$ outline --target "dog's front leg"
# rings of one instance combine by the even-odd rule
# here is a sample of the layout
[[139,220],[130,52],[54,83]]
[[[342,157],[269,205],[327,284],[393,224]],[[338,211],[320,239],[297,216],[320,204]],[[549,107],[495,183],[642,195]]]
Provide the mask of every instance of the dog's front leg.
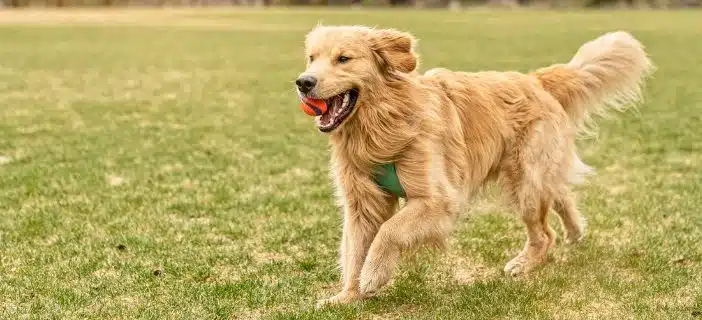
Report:
[[370,181],[360,182],[354,186],[353,193],[345,191],[344,218],[343,232],[340,249],[340,261],[342,289],[338,294],[330,298],[318,301],[317,306],[318,308],[327,304],[350,303],[359,300],[363,297],[360,293],[359,278],[367,252],[382,223],[386,221],[394,212],[398,199],[385,195],[378,191]]
[[382,225],[368,252],[365,263],[361,271],[360,284],[360,291],[363,296],[372,294],[384,285],[391,279],[393,271],[398,262],[402,250],[428,243],[442,243],[453,227],[458,212],[448,203],[432,201],[428,199],[409,200],[402,210]]
[[375,224],[366,224],[354,218],[350,217],[350,214],[346,214],[343,231],[340,250],[340,257],[341,279],[342,288],[341,292],[330,298],[318,301],[318,307],[328,304],[335,304],[339,303],[343,304],[353,302],[362,298],[360,292],[358,280],[365,256],[374,236],[377,232],[378,228]]

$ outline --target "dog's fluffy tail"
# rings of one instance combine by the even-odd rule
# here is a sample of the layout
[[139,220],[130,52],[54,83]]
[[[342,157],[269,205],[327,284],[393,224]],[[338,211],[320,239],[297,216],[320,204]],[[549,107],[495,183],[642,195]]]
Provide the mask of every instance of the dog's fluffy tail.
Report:
[[655,68],[645,52],[642,44],[627,32],[620,31],[606,34],[581,46],[570,62],[536,70],[533,74],[538,78],[545,89],[559,101],[575,125],[584,132],[589,132],[592,114],[605,115],[608,109],[623,110],[634,105],[642,100],[642,87],[644,79],[653,72]]

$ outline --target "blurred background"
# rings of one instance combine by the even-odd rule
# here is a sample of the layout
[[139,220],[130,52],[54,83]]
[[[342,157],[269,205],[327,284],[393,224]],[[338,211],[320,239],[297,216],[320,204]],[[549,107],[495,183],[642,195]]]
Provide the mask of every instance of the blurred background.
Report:
[[25,7],[63,7],[86,6],[234,6],[348,6],[354,8],[369,6],[376,7],[401,7],[458,9],[462,7],[483,6],[508,7],[566,8],[620,8],[639,9],[643,8],[664,9],[676,9],[702,7],[702,0],[0,0],[0,7],[20,8]]

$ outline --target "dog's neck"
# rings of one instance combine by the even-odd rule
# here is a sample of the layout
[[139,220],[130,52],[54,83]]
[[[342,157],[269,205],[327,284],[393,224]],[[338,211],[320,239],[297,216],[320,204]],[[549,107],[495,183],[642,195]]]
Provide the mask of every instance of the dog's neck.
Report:
[[338,131],[331,135],[331,144],[336,157],[344,157],[347,162],[364,171],[370,171],[378,165],[396,161],[409,146],[418,133],[423,114],[416,105],[414,80],[408,76],[402,76],[394,79],[381,88],[374,91],[368,90],[364,92],[365,97],[357,107],[356,115]]

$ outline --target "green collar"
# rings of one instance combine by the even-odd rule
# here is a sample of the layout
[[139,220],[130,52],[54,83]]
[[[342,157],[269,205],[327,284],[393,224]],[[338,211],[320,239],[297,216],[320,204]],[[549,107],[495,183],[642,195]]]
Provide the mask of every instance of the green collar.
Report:
[[406,196],[405,192],[400,182],[397,174],[394,163],[382,164],[374,177],[375,181],[380,188],[398,197],[405,198]]

